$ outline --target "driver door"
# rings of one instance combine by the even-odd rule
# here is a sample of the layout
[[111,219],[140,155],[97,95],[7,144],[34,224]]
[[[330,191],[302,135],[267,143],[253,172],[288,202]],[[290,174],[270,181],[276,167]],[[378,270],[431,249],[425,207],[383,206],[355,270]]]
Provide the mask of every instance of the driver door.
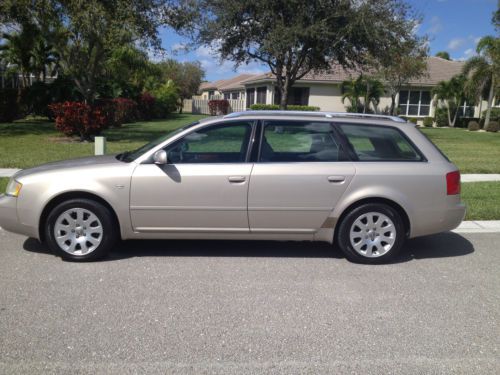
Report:
[[253,164],[248,162],[250,141],[254,126],[253,121],[237,121],[211,125],[192,132],[165,148],[168,156],[168,164],[158,165],[152,163],[142,164],[135,169],[131,183],[130,211],[134,230],[140,232],[229,232],[234,233],[249,232],[247,209],[247,201],[249,180]]

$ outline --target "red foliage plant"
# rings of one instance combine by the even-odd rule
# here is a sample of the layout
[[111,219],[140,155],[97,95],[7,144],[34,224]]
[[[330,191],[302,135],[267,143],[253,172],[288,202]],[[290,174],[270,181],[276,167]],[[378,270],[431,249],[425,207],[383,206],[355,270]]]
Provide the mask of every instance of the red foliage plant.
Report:
[[210,115],[214,116],[217,115],[224,115],[228,113],[229,107],[229,101],[224,99],[222,100],[210,100],[208,103]]
[[137,118],[137,104],[134,100],[126,98],[116,98],[112,99],[100,99],[95,103],[95,107],[99,109],[104,117],[105,115],[106,126],[113,127],[120,127],[123,123],[134,122]]
[[82,102],[65,102],[63,103],[56,103],[49,106],[50,110],[54,113],[55,119],[56,129],[69,136],[78,135],[81,140],[90,140],[92,135],[98,135],[106,126],[106,118],[98,107],[94,107]]
[[156,98],[148,92],[146,91],[141,93],[137,99],[137,109],[140,117],[144,120],[149,120],[153,118],[154,109]]

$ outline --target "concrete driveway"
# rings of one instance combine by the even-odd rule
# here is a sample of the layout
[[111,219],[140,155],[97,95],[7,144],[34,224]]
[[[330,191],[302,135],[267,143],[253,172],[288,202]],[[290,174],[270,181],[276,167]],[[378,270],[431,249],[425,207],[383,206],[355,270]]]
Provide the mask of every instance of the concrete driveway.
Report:
[[53,256],[35,241],[0,230],[0,373],[68,373],[281,374],[418,374],[496,374],[500,372],[499,338],[500,234],[463,234],[449,233],[412,240],[396,264],[382,266],[364,266],[350,263],[327,245],[302,243],[169,241],[123,243],[107,261],[85,264],[67,263]]

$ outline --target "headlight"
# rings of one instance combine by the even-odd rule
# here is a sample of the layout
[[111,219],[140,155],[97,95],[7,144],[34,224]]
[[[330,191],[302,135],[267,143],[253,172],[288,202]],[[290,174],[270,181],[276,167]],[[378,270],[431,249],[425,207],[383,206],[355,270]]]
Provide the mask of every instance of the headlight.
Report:
[[14,197],[17,197],[19,194],[22,187],[22,184],[15,180],[14,179],[10,179],[6,189],[6,195]]

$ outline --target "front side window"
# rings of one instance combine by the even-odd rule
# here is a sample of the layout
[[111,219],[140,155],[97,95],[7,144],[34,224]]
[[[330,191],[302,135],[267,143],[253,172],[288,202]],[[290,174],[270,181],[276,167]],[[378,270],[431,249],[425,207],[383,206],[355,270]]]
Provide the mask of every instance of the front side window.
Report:
[[431,96],[430,91],[412,91],[405,90],[399,92],[399,107],[400,115],[407,116],[428,116],[430,111],[431,100]]
[[350,146],[356,155],[359,161],[421,161],[422,157],[408,140],[404,137],[400,131],[394,128],[378,126],[347,124],[343,124],[339,126],[346,137]]
[[169,163],[173,164],[186,163],[241,163],[246,161],[247,150],[252,128],[252,122],[239,122],[212,126],[190,133],[173,144],[166,147]]
[[297,122],[275,121],[265,121],[263,135],[260,151],[260,162],[320,162],[339,161],[341,153],[338,145],[334,137],[331,124],[326,122]]

